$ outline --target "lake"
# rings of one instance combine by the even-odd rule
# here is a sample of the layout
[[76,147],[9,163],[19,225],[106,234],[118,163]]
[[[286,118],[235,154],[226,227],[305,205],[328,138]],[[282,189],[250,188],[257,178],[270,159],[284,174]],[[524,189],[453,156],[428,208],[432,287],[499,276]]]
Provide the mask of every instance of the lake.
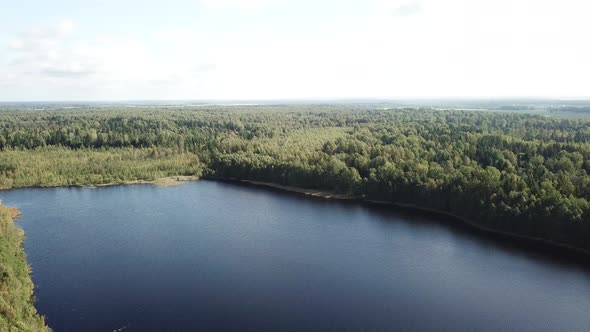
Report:
[[474,234],[431,217],[413,215],[389,208],[356,203],[321,200],[253,186],[211,181],[198,181],[167,188],[143,185],[90,188],[22,189],[0,192],[0,197],[6,205],[19,207],[23,214],[17,221],[26,233],[25,246],[36,286],[37,307],[54,331],[121,331],[276,330],[292,331],[311,330],[464,330],[497,331],[520,330],[590,330],[590,271],[587,267],[534,252],[516,248]]

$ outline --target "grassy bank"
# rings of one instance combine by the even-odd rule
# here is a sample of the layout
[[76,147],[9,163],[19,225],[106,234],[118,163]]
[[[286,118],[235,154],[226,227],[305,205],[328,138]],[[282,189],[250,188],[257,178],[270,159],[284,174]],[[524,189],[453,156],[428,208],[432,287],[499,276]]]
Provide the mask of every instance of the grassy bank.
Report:
[[0,246],[0,331],[11,332],[41,332],[50,330],[45,324],[44,318],[38,314],[34,306],[33,288],[34,288],[30,275],[31,271],[27,263],[23,245],[24,236],[23,231],[14,224],[13,219],[18,214],[18,210],[3,206],[0,204]]

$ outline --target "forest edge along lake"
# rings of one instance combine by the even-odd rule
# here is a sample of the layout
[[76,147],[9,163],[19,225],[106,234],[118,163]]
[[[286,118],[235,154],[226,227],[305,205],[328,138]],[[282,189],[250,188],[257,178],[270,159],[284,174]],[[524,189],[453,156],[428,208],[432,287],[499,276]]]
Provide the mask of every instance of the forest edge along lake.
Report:
[[[575,261],[490,238],[432,216],[394,207],[340,200],[326,201],[247,184],[202,180],[168,188],[147,185],[88,188],[22,189],[0,192],[5,202],[21,208],[24,213],[19,222],[27,233],[26,248],[33,268],[40,311],[57,331],[93,330],[84,324],[96,325],[96,332],[111,327],[108,317],[119,319],[129,315],[129,331],[147,329],[142,323],[142,308],[154,330],[204,328],[237,329],[238,325],[265,330],[280,328],[292,323],[296,330],[321,326],[325,329],[356,328],[359,324],[376,329],[434,327],[419,322],[407,312],[402,320],[392,318],[373,307],[378,303],[391,310],[402,304],[426,314],[424,304],[417,303],[397,287],[411,287],[415,281],[438,296],[419,293],[433,303],[432,310],[441,310],[441,291],[461,292],[459,286],[482,282],[481,288],[504,286],[544,307],[578,305],[576,309],[568,307],[572,314],[588,308],[584,298],[590,293],[587,283],[588,269]],[[229,323],[224,324],[219,316],[204,318],[202,323],[170,313],[161,314],[160,324],[154,307],[145,303],[151,295],[178,310],[192,312],[201,319],[209,309],[229,306]],[[512,283],[526,280],[537,287],[548,280],[542,275],[559,273],[574,284],[547,287],[556,304],[550,304],[545,296],[524,285],[516,286]],[[447,322],[449,329],[480,325],[500,327],[486,322],[497,308],[482,304],[479,323],[475,318],[462,326]],[[216,292],[204,290],[211,287],[219,291],[227,282],[236,284],[231,293],[221,292],[221,299],[214,300]],[[335,283],[344,293],[337,295],[326,288],[337,274],[343,281]],[[192,300],[177,293],[182,289],[195,297],[198,293],[206,303],[190,304]],[[353,299],[378,312],[366,312],[352,304],[348,308],[339,302],[347,303]],[[288,308],[303,323],[297,324],[279,312]],[[324,305],[311,305],[305,296],[293,294],[307,289],[308,296]],[[486,294],[493,304],[508,296],[500,291],[500,295]],[[376,292],[377,288],[390,295],[401,291],[405,296],[384,298]],[[88,274],[73,271],[70,277],[62,275],[59,267],[69,270],[89,270]],[[327,308],[333,308],[359,319],[346,319]],[[499,274],[509,266],[514,282]],[[158,284],[162,290],[150,295],[144,291]],[[514,313],[515,327],[530,326],[517,319],[518,313]],[[184,309],[174,304],[172,295],[179,296]],[[67,307],[85,302],[92,308]],[[303,302],[315,309],[317,314],[302,308]],[[465,302],[474,300],[467,294],[459,295]],[[129,298],[122,299],[109,292],[120,292]],[[252,309],[245,309],[247,297],[251,299]],[[139,311],[122,309],[123,303]],[[439,280],[433,272],[444,272]],[[336,316],[343,321],[331,325]],[[114,307],[110,310],[100,309],[103,305]],[[570,287],[577,289],[577,295],[572,295]],[[269,294],[283,294],[280,299]],[[137,285],[127,285],[130,279]],[[109,301],[124,301],[121,305]],[[442,290],[434,288],[438,282]]]
[[[408,203],[383,201],[368,199],[360,195],[348,194],[343,194],[331,191],[305,188],[283,185],[270,182],[208,176],[203,177],[181,175],[158,178],[151,180],[132,180],[91,185],[58,186],[61,187],[74,187],[87,188],[132,185],[152,185],[164,187],[181,185],[185,182],[203,180],[219,181],[231,183],[238,183],[255,186],[323,199],[336,200],[345,200],[372,205],[383,205],[388,206],[420,215],[428,215],[459,227],[463,226],[470,228],[472,232],[480,234],[523,249],[536,250],[578,260],[584,263],[590,258],[590,251],[565,244],[529,236],[497,230],[478,224],[467,218],[459,216],[450,212]],[[27,188],[50,188],[53,186],[24,187]],[[3,190],[9,190],[17,188],[8,188]]]
[[251,185],[322,199],[353,201],[359,203],[363,203],[374,206],[377,205],[386,206],[418,215],[426,215],[447,223],[470,230],[474,234],[479,234],[504,243],[530,250],[536,250],[578,260],[582,263],[586,263],[590,256],[590,251],[580,248],[573,247],[565,244],[554,242],[543,239],[495,230],[476,223],[468,219],[446,211],[432,208],[424,207],[414,204],[373,200],[358,195],[348,194],[341,194],[334,192],[322,190],[309,189],[260,181],[244,180],[229,178],[208,177],[204,179]]

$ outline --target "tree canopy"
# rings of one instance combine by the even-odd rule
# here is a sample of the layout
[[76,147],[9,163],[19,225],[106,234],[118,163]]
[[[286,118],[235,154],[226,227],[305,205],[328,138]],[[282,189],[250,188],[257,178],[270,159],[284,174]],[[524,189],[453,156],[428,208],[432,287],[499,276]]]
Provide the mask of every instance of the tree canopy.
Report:
[[199,175],[262,181],[352,194],[374,200],[412,204],[456,214],[491,229],[540,238],[590,250],[590,121],[557,119],[535,115],[503,112],[402,109],[376,109],[367,107],[322,105],[295,106],[175,107],[141,108],[92,108],[36,111],[24,110],[0,111],[0,186],[10,187],[109,183],[131,179],[149,179],[172,175]]

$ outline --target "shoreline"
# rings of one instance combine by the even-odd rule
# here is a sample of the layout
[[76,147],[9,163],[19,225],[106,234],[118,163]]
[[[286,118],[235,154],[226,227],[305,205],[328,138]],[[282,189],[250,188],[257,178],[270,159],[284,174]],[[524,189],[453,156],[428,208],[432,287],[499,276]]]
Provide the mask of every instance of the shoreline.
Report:
[[99,184],[77,185],[36,186],[26,187],[0,188],[0,192],[4,190],[35,188],[64,188],[68,187],[85,188],[96,188],[113,186],[147,184],[162,187],[171,187],[180,185],[186,182],[201,180],[209,180],[243,184],[268,188],[309,197],[322,199],[354,202],[375,205],[394,207],[412,212],[426,213],[436,217],[448,218],[448,221],[458,221],[453,226],[462,226],[488,237],[509,242],[514,245],[532,247],[540,251],[550,251],[554,254],[557,249],[560,254],[581,256],[586,259],[590,258],[590,250],[575,247],[562,243],[534,237],[492,229],[478,224],[466,218],[447,211],[424,207],[415,204],[374,200],[366,199],[365,197],[351,194],[341,194],[330,191],[304,188],[300,187],[283,185],[269,182],[210,176],[203,177],[179,175],[159,178],[152,180],[132,180]]
[[566,244],[539,238],[496,230],[478,224],[466,218],[447,211],[424,207],[415,204],[374,200],[367,199],[361,196],[341,194],[328,191],[323,191],[298,187],[288,186],[267,182],[247,180],[210,178],[213,180],[242,183],[250,185],[271,188],[291,193],[312,197],[333,200],[342,200],[368,204],[394,207],[404,209],[409,211],[426,213],[460,222],[462,226],[467,227],[484,235],[505,241],[509,241],[513,244],[520,245],[525,245],[546,251],[549,249],[559,250],[561,254],[577,255],[586,259],[590,257],[590,251],[585,249],[574,247]]
[[132,180],[120,182],[114,182],[102,184],[88,185],[83,185],[79,187],[86,187],[90,188],[97,187],[95,188],[102,187],[114,186],[121,185],[126,185],[147,184],[154,185],[160,187],[171,187],[180,185],[186,182],[199,180],[199,177],[195,176],[170,176],[149,180]]
[[[415,204],[370,200],[362,196],[350,194],[338,194],[334,192],[282,185],[269,182],[236,179],[230,178],[202,177],[205,180],[218,181],[266,188],[281,191],[286,193],[322,199],[398,208],[415,213],[425,213],[432,216],[441,218],[441,222],[445,223],[452,227],[464,227],[468,230],[476,232],[484,239],[489,239],[497,241],[503,241],[505,245],[515,246],[519,250],[548,254],[560,259],[572,259],[572,262],[586,266],[590,255],[590,251],[543,239],[531,237],[495,230],[479,225],[468,219],[448,212],[431,208],[421,207]],[[172,176],[151,180],[138,180],[92,185],[82,185],[74,187],[95,188],[120,185],[149,184],[161,187],[175,186],[186,182],[200,180],[195,176]],[[15,227],[18,216],[22,213],[18,208],[2,206],[7,212]],[[44,325],[44,316],[38,316],[41,320]],[[29,188],[50,188],[48,187],[25,187]],[[29,266],[28,258],[24,263]]]
[[4,276],[0,282],[0,286],[4,289],[0,290],[0,310],[0,330],[36,331],[50,331],[45,322],[45,318],[37,311],[33,295],[35,288],[32,278],[32,271],[24,249],[24,230],[17,225],[16,221],[21,212],[18,208],[4,205],[0,201],[0,244],[3,250],[0,254],[0,271],[4,271]]
[[172,176],[157,178],[153,180],[128,180],[117,182],[113,182],[97,184],[84,184],[62,185],[42,185],[18,187],[1,187],[0,192],[8,190],[23,189],[28,189],[61,188],[95,188],[115,186],[126,185],[148,184],[160,187],[171,187],[183,184],[185,182],[195,181],[201,178],[194,176],[178,175],[180,176]]

